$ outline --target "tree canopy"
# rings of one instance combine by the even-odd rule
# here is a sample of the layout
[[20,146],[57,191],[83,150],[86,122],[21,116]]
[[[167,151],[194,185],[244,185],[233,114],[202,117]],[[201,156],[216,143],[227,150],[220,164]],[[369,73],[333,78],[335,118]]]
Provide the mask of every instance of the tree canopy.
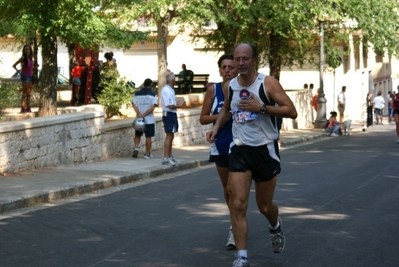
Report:
[[56,102],[57,80],[57,49],[58,41],[68,44],[78,44],[82,47],[87,48],[91,48],[100,47],[104,45],[111,45],[114,47],[130,47],[131,44],[145,38],[145,34],[137,31],[133,31],[118,24],[106,13],[98,11],[96,3],[101,1],[81,0],[21,0],[17,2],[10,0],[0,0],[0,35],[3,37],[13,36],[22,42],[37,37],[39,44],[42,48],[42,58],[43,62],[42,71],[42,78],[40,86],[41,93],[39,107],[39,116],[55,115],[57,106]]

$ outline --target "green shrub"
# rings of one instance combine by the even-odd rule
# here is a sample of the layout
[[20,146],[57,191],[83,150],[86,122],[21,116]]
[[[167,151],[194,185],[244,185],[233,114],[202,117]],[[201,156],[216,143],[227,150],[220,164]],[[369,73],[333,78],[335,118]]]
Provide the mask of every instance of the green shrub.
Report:
[[135,89],[130,86],[126,85],[126,79],[122,78],[118,79],[119,75],[116,69],[109,69],[103,71],[101,75],[101,80],[99,86],[103,88],[97,97],[99,104],[103,105],[108,118],[109,118],[115,115],[119,116],[121,115],[119,111],[120,108],[125,105],[130,108],[131,104],[132,94],[134,93]]
[[21,86],[20,82],[0,82],[0,119],[4,114],[5,109],[15,107],[19,107],[20,105],[21,96],[20,89],[21,91]]

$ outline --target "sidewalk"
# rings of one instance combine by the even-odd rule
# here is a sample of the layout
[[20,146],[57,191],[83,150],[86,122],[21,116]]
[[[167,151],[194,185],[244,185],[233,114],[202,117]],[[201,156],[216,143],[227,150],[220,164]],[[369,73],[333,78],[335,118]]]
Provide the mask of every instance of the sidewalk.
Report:
[[[163,151],[153,151],[153,159],[144,159],[141,153],[138,158],[127,157],[123,158],[118,158],[106,161],[80,164],[66,165],[15,174],[10,174],[0,177],[0,214],[4,212],[38,205],[96,191],[103,189],[137,181],[145,179],[157,177],[162,175],[195,168],[209,164],[208,162],[209,154],[209,144],[199,145],[181,148],[173,148],[173,155],[179,161],[179,166],[167,166],[161,165],[163,155]],[[329,138],[329,134],[320,129],[308,129],[304,130],[299,130],[281,131],[280,144],[281,149],[302,143],[323,138]],[[352,123],[353,132],[361,132],[362,130],[360,123]]]

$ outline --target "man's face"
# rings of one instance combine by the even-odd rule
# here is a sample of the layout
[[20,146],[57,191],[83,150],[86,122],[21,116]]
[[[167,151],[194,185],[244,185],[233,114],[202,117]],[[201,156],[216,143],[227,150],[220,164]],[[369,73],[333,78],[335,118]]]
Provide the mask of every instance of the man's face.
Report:
[[221,63],[221,65],[219,69],[220,76],[222,77],[224,83],[225,82],[230,81],[230,80],[236,76],[237,76],[237,68],[235,63],[234,60],[228,59],[224,59]]
[[238,74],[243,75],[248,75],[254,73],[256,63],[256,59],[252,57],[252,50],[250,46],[245,44],[242,44],[237,47],[234,52],[234,59],[238,72]]

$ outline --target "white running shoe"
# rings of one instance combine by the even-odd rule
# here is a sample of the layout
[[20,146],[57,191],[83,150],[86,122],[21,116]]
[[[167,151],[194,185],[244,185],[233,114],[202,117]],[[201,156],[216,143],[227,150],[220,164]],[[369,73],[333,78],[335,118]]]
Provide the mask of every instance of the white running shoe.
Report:
[[237,257],[237,258],[233,263],[232,267],[249,267],[250,265],[248,259],[249,258],[243,257]]
[[331,135],[331,137],[338,137],[339,135],[333,132]]
[[236,248],[235,243],[235,242],[234,238],[233,233],[231,228],[228,233],[228,237],[227,241],[226,246],[228,249],[234,249]]
[[144,154],[144,158],[146,159],[150,159],[153,158],[153,157],[151,153],[147,154]]

